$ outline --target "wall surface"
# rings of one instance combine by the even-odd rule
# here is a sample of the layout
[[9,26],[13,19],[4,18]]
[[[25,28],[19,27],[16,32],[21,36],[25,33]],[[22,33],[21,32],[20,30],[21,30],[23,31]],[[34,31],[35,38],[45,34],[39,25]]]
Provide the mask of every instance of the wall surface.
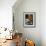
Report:
[[[13,16],[12,11],[12,7],[16,1],[17,0],[0,0],[0,31],[1,35],[0,33],[0,38],[5,38],[5,36],[10,35],[10,32],[8,30],[7,32],[3,31],[5,29],[2,30],[1,26],[2,27],[4,28],[4,27],[9,29],[10,31],[12,28],[12,21],[13,23],[12,18],[12,14]],[[1,32],[2,32],[2,33],[1,34]]]
[[[15,24],[15,28],[19,31],[17,32],[22,32],[23,33],[23,37],[29,39],[34,40],[36,44],[36,46],[41,46],[41,37],[40,24],[40,20],[41,8],[41,1],[39,0],[23,0],[23,2],[19,5],[18,6],[16,9],[15,8],[12,10],[15,10],[14,13]],[[23,12],[36,12],[36,27],[34,28],[24,28],[23,25]],[[16,5],[15,4],[15,6],[16,6]]]
[[12,7],[16,1],[17,0],[0,0],[0,27],[8,27],[6,28],[12,29]]
[[41,3],[41,10],[40,21],[40,28],[41,34],[42,46],[46,46],[46,0],[42,0]]

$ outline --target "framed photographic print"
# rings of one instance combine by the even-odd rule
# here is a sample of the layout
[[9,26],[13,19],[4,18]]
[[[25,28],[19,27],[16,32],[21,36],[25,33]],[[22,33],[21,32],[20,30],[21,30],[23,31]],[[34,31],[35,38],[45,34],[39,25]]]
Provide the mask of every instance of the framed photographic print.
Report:
[[24,12],[23,19],[23,25],[24,27],[28,27],[32,28],[36,27],[36,12]]

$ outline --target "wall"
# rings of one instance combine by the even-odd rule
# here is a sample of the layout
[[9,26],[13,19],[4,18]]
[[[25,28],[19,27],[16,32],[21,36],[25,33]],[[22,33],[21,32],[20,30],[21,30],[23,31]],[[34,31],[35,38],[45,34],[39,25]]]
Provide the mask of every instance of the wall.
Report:
[[[15,9],[14,7],[13,11],[14,9],[13,13],[14,12],[15,26],[15,28],[19,31],[17,32],[22,32],[23,33],[23,37],[29,39],[34,40],[36,44],[36,46],[41,46],[41,37],[40,24],[40,17],[39,19],[41,12],[41,1],[39,0],[22,0],[24,1],[19,4],[21,5],[17,5],[19,6]],[[24,28],[23,25],[23,12],[36,12],[36,27],[34,28]],[[14,6],[16,6],[15,4]],[[18,0],[18,2],[19,2],[19,1]]]
[[40,21],[40,25],[41,37],[42,46],[46,46],[46,0],[42,0],[41,3],[41,10]]
[[6,27],[10,29],[12,29],[12,8],[13,4],[17,1],[15,0],[0,0],[0,27]]
[[[13,21],[12,21],[12,16],[13,14],[12,14],[12,6],[14,5],[15,2],[16,2],[16,0],[0,0],[0,28],[3,27],[2,29],[0,29],[0,32],[2,32],[2,33],[0,34],[0,38],[5,38],[5,36],[10,35],[9,31],[6,32],[5,31],[3,31],[4,29],[3,28],[5,27],[8,28],[10,30],[12,29],[12,23]],[[3,32],[2,32],[3,31]]]

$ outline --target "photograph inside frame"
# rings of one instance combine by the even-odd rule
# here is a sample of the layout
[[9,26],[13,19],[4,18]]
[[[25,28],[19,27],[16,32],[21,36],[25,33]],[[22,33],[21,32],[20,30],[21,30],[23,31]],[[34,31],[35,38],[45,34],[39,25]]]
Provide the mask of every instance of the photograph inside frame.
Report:
[[33,25],[33,14],[25,14],[25,24],[28,25]]

